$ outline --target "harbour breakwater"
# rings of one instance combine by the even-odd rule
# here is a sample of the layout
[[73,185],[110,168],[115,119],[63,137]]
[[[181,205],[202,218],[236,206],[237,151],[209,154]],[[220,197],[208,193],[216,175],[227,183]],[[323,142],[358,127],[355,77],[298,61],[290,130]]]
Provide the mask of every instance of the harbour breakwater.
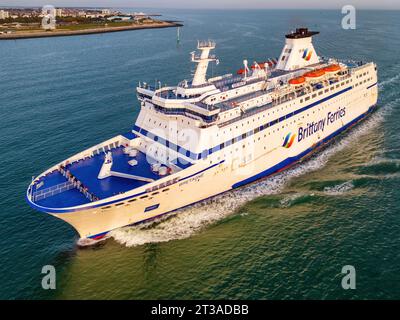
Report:
[[104,33],[137,30],[146,29],[161,28],[180,27],[184,25],[180,23],[173,21],[165,21],[144,25],[136,25],[116,27],[92,28],[88,29],[74,30],[59,30],[47,31],[23,32],[19,32],[7,34],[0,34],[0,40],[12,40],[33,38],[56,37],[67,36],[84,35]]

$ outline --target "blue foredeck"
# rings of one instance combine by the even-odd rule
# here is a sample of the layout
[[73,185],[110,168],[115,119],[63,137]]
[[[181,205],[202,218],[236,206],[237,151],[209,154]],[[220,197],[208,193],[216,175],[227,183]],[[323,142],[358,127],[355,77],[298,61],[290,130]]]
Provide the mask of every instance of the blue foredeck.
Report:
[[[117,177],[109,177],[101,180],[97,178],[102,165],[104,161],[105,153],[70,164],[66,168],[88,188],[88,191],[92,193],[101,199],[122,193],[144,185],[147,182]],[[118,172],[150,178],[155,180],[161,178],[152,172],[148,161],[145,154],[139,152],[135,158],[138,162],[137,166],[132,167],[127,162],[133,158],[123,153],[123,146],[112,150],[113,162],[112,171],[116,171]]]
[[[112,176],[104,179],[98,179],[98,175],[104,161],[105,153],[101,153],[72,163],[67,165],[65,169],[70,171],[72,175],[78,179],[87,190],[91,194],[101,199],[113,196],[136,188],[142,186],[148,182]],[[160,176],[152,172],[150,164],[154,161],[143,153],[138,151],[136,158],[138,165],[131,167],[128,162],[132,157],[123,153],[123,146],[111,150],[113,158],[113,162],[112,171],[139,176],[156,180],[160,178]],[[41,206],[50,208],[71,207],[91,202],[85,195],[76,188],[71,189],[36,201],[34,202]],[[39,190],[50,188],[68,181],[58,170],[56,170],[39,179],[40,180],[36,183],[45,182]]]
[[43,184],[40,188],[39,190],[48,188],[56,185],[62,183],[67,182],[67,180],[58,170],[54,170],[54,171],[44,176],[39,179],[37,184],[43,182]]
[[[50,208],[67,207],[81,205],[89,202],[89,200],[79,191],[75,188],[57,194],[34,202],[41,206]],[[54,171],[39,179],[37,184],[43,182],[43,185],[37,191],[50,188],[55,186],[59,184],[67,182],[67,180],[58,170],[54,170]]]

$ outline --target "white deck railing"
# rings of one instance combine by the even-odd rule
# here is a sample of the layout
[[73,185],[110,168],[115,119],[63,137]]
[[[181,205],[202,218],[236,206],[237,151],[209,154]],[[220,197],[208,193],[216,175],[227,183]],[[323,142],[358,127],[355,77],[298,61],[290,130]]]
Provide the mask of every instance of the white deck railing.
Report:
[[74,188],[74,186],[72,182],[68,181],[67,182],[61,183],[48,188],[37,191],[32,193],[33,199],[33,201],[36,201],[41,200],[54,195],[67,191],[73,188]]

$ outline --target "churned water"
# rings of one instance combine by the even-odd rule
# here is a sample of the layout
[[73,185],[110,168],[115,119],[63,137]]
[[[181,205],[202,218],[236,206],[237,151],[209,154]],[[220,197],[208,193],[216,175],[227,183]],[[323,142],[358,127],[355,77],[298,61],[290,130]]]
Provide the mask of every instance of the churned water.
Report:
[[[167,17],[184,20],[180,46],[176,42],[176,29],[146,30],[86,36],[0,42],[0,122],[1,155],[0,166],[1,201],[0,298],[59,299],[117,298],[124,299],[210,298],[277,299],[335,299],[400,298],[400,141],[398,134],[400,119],[400,63],[398,53],[400,47],[399,12],[357,12],[357,30],[341,30],[341,13],[333,11],[164,11]],[[283,173],[182,210],[176,215],[150,225],[123,228],[112,232],[109,238],[94,247],[77,249],[78,236],[70,226],[45,214],[31,210],[23,198],[31,177],[69,156],[115,135],[129,130],[139,111],[134,89],[138,81],[153,82],[157,80],[172,85],[190,76],[193,67],[189,61],[189,53],[195,48],[197,39],[216,39],[220,64],[210,69],[210,76],[239,70],[244,58],[258,61],[279,55],[287,31],[303,25],[321,32],[314,40],[319,55],[377,61],[380,81],[379,110],[367,119],[308,160]],[[57,272],[57,290],[47,292],[41,288],[41,270],[43,265],[55,265]],[[345,291],[341,287],[341,270],[344,265],[354,265],[357,273],[357,289]]]

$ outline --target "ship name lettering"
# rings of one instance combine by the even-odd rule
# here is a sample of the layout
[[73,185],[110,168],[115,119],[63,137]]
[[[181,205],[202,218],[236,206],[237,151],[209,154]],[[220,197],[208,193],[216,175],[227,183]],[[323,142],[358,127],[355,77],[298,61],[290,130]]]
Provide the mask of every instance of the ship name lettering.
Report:
[[181,178],[177,177],[173,179],[172,179],[155,186],[146,189],[146,192],[153,192],[159,189],[166,187],[175,183],[179,181],[179,179]]
[[333,112],[328,112],[326,118],[321,119],[315,122],[307,123],[307,125],[298,128],[298,142],[299,142],[304,139],[309,137],[319,131],[323,132],[325,128],[325,124],[327,127],[328,125],[333,123],[345,116],[346,112],[345,107],[343,108],[339,108],[337,111]]

